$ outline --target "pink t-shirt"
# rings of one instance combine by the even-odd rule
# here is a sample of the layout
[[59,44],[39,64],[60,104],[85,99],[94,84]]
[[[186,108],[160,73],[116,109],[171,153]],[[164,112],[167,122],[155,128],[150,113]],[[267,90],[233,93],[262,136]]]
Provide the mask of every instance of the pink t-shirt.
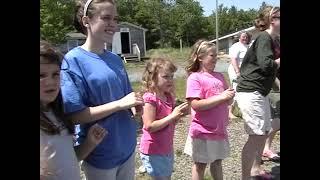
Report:
[[[173,140],[175,125],[174,123],[171,123],[165,127],[164,128],[152,133],[146,130],[144,126],[142,129],[143,133],[141,137],[140,148],[141,153],[146,154],[168,155],[169,154],[173,152]],[[174,100],[172,96],[168,95],[167,96],[167,100],[166,102],[158,98],[155,94],[151,93],[144,93],[143,98],[145,103],[149,103],[155,107],[156,109],[156,115],[155,120],[159,120],[167,116],[172,112],[174,105]]]
[[[193,138],[215,140],[228,139],[226,127],[228,122],[228,102],[224,102],[210,109],[201,111],[196,111],[191,107],[191,113],[192,121],[189,130],[189,135]],[[223,76],[221,73],[215,72],[210,73],[204,72],[195,72],[190,75],[187,80],[186,98],[193,98],[206,99],[212,96],[218,95],[228,88]]]

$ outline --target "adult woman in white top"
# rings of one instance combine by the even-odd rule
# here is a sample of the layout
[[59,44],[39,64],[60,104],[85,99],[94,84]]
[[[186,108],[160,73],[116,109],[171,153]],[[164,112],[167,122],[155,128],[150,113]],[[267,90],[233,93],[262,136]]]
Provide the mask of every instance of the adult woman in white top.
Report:
[[[248,47],[249,39],[250,37],[248,33],[246,32],[241,32],[239,37],[239,41],[233,44],[231,47],[229,51],[229,57],[231,58],[231,62],[228,68],[228,73],[230,81],[231,86],[235,89],[237,84],[236,81],[237,78],[240,74],[240,67],[243,59],[247,51]],[[229,118],[231,119],[236,118],[232,113],[232,111],[234,103],[230,106],[229,111]]]

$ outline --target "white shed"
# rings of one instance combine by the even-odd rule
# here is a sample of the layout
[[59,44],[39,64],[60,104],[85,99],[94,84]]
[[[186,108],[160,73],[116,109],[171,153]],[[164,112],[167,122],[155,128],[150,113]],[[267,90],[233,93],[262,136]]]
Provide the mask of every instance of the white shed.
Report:
[[[106,45],[106,49],[110,50],[115,53],[120,55],[123,57],[134,57],[138,55],[140,60],[140,56],[144,58],[146,51],[146,38],[145,34],[147,30],[147,29],[144,28],[127,22],[122,22],[118,24],[118,31],[114,33],[112,44],[108,44]],[[73,48],[83,44],[85,41],[86,37],[87,36],[83,34],[78,32],[69,32],[71,33],[67,33],[67,43],[62,45],[61,46],[61,50],[65,53]]]

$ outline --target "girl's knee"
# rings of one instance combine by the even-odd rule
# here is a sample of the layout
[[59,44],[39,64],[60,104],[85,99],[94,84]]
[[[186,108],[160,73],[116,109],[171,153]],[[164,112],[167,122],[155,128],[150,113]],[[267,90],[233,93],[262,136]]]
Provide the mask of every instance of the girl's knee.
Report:
[[194,165],[198,172],[199,171],[204,171],[206,169],[206,165],[208,164],[204,163],[194,162]]
[[221,166],[222,164],[222,159],[218,159],[220,160],[216,160],[209,165],[213,166]]
[[255,145],[263,144],[266,139],[267,139],[268,135],[250,135],[248,141],[250,144]]

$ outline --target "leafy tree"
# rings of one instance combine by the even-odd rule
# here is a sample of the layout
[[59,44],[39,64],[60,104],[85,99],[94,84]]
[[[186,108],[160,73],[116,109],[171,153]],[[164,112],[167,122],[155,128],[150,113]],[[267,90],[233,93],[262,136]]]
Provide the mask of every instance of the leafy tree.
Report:
[[[215,18],[216,12],[213,11],[211,15],[206,18],[203,14],[204,11],[197,0],[116,0],[120,22],[129,22],[148,29],[146,33],[146,49],[162,47],[179,47],[180,38],[183,42],[184,46],[191,46],[198,38],[215,39]],[[74,30],[72,21],[74,13],[74,0],[40,0],[40,23],[41,37],[54,43],[60,43],[64,42],[66,33]],[[218,8],[219,24],[219,36],[223,36],[252,26],[258,10],[252,9],[246,10],[238,9],[234,6],[226,7],[220,4]],[[264,1],[260,6],[260,10],[268,6]]]
[[70,31],[74,30],[72,23],[73,16],[74,10],[75,4],[74,6],[74,1],[70,0],[40,0],[40,28],[41,38],[56,44],[61,43],[65,41],[66,33],[70,32]]

